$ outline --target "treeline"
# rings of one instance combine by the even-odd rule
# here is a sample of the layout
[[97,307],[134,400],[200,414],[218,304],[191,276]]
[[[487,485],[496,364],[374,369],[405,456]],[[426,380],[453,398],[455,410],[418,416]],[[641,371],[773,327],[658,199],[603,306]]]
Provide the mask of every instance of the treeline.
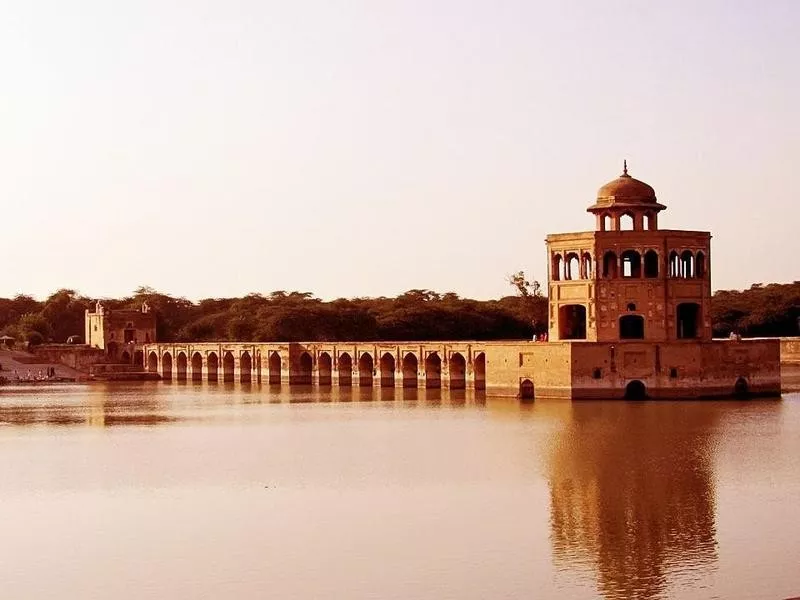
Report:
[[[346,340],[527,339],[546,330],[548,300],[540,294],[538,284],[512,281],[521,293],[496,300],[480,301],[462,298],[453,293],[440,294],[427,290],[411,290],[397,297],[361,298],[322,301],[309,293],[277,291],[267,295],[251,294],[241,298],[207,299],[195,302],[162,294],[145,287],[137,289],[130,297],[102,300],[105,308],[140,308],[145,300],[157,317],[157,335],[161,341],[202,341],[223,340],[256,341]],[[754,285],[746,291],[717,291],[712,298],[712,319],[715,336],[728,336],[732,331],[747,336],[797,336],[800,325],[800,281],[789,284]],[[0,335],[12,336],[19,343],[65,342],[69,336],[77,335],[83,338],[85,309],[94,310],[95,300],[81,296],[73,290],[62,289],[41,302],[24,295],[0,300]]]

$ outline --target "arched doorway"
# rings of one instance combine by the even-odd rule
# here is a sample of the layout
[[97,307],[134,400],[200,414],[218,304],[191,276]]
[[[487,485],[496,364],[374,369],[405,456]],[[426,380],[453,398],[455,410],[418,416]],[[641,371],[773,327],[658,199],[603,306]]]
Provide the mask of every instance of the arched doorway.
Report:
[[214,352],[209,352],[207,359],[208,382],[217,382],[218,380],[219,360],[217,354]]
[[339,355],[337,368],[338,372],[338,378],[340,386],[348,387],[352,386],[352,358],[346,351]]
[[402,366],[403,384],[403,388],[416,388],[418,384],[417,382],[418,372],[418,361],[416,356],[411,352],[407,352],[403,358]]
[[202,381],[203,374],[202,373],[202,356],[199,352],[195,352],[192,356],[191,363],[191,371],[192,381],[198,382]]
[[454,352],[450,354],[449,365],[449,381],[450,389],[464,389],[466,386],[466,362],[463,356],[459,352]]
[[625,392],[625,399],[630,400],[643,400],[647,398],[647,393],[645,384],[639,380],[632,380],[626,385]]
[[697,338],[700,326],[700,305],[696,303],[680,303],[677,307],[676,315],[677,335],[678,339],[690,339]]
[[233,354],[229,351],[226,351],[223,356],[223,382],[228,383],[234,382],[235,378],[234,372],[235,370],[235,362]]
[[162,378],[165,380],[172,380],[172,373],[173,363],[171,354],[169,352],[165,352],[162,357]]
[[178,381],[186,381],[187,377],[187,357],[185,353],[181,351],[177,356],[177,370],[176,377]]
[[522,400],[530,400],[534,399],[535,395],[535,391],[533,382],[529,379],[524,379],[520,382],[519,391],[519,398]]
[[619,318],[619,323],[620,339],[644,339],[644,318],[640,315],[625,315]]
[[148,359],[147,370],[149,372],[158,373],[158,356],[155,351],[151,351],[148,355]]
[[268,379],[270,385],[281,385],[281,371],[282,367],[280,354],[276,351],[272,351],[269,353],[268,364]]
[[240,383],[252,383],[252,360],[251,356],[248,351],[244,351],[240,357]]
[[561,306],[559,309],[559,339],[565,340],[580,339],[586,339],[586,306],[575,304]]
[[143,367],[144,363],[144,354],[142,350],[135,350],[133,357],[133,364],[139,367]]
[[359,386],[364,387],[369,387],[373,385],[373,375],[374,363],[371,355],[365,352],[361,354],[358,364],[359,376]]
[[749,394],[749,387],[747,382],[745,378],[739,377],[736,381],[734,387],[734,396],[738,398],[746,398]]
[[477,353],[473,360],[474,388],[477,390],[482,390],[486,389],[486,360],[484,352]]
[[441,359],[437,352],[432,352],[425,358],[425,387],[436,389],[441,388]]
[[111,341],[106,346],[106,354],[111,361],[116,361],[118,354],[118,343]]
[[122,363],[126,364],[130,364],[131,359],[129,354],[128,351],[123,351],[120,359]]
[[299,355],[297,363],[297,368],[294,379],[291,383],[299,385],[311,385],[312,381],[313,361],[311,355],[307,352],[304,351]]
[[321,352],[318,357],[318,385],[323,386],[330,386],[332,383],[332,360],[330,354],[326,352]]
[[387,352],[382,355],[380,361],[380,365],[381,387],[394,387],[395,383],[395,359],[393,355]]

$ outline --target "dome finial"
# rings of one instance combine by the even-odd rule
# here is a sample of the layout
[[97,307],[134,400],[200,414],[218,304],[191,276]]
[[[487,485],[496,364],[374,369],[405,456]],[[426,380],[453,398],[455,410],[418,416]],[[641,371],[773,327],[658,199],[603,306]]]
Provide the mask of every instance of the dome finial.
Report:
[[623,165],[623,175],[628,175],[627,162],[626,158],[625,160],[624,158]]

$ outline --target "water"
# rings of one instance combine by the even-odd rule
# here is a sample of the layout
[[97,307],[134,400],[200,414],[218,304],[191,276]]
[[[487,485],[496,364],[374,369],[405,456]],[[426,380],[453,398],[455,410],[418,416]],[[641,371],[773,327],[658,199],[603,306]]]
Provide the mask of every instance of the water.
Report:
[[654,598],[787,598],[800,592],[800,395],[786,395],[782,401],[724,402],[540,402],[528,404],[461,393],[392,390],[296,391],[153,383],[132,385],[7,388],[0,390],[0,505],[3,514],[0,548],[0,578],[6,598],[342,598],[353,599]]

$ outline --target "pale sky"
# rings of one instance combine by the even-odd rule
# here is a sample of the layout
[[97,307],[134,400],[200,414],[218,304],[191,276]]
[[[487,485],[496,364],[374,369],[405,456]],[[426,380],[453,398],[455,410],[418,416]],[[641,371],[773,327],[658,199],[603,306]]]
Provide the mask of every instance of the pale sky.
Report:
[[545,235],[594,228],[593,216],[585,212],[602,184],[618,175],[625,157],[632,175],[651,184],[668,210],[660,216],[661,228],[711,230],[714,289],[800,279],[800,213],[796,179],[800,157],[800,2],[792,0],[695,2],[478,0],[135,0],[7,0],[0,5],[0,203],[2,218],[0,297],[25,292],[41,298],[64,286],[93,297],[122,296],[141,285],[193,299],[285,290],[310,291],[322,298],[393,295],[415,287],[485,299],[513,293],[505,276],[519,269],[546,281]]

